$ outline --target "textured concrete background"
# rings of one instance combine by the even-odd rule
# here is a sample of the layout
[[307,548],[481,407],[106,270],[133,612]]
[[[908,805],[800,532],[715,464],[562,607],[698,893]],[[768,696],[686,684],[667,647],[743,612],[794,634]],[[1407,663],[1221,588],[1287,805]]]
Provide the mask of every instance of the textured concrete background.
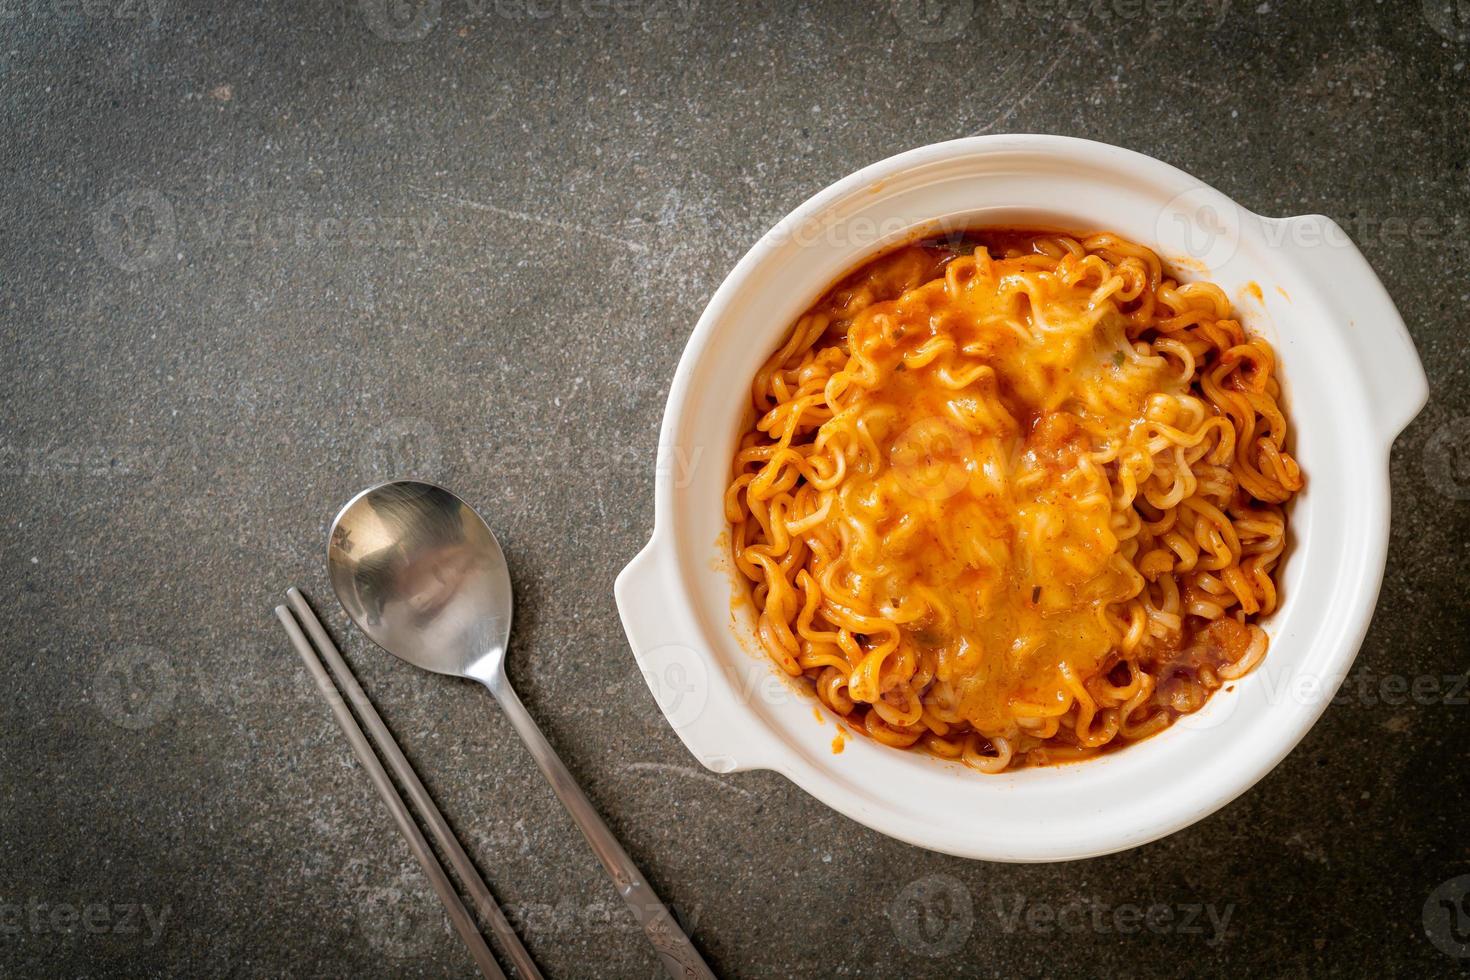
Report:
[[[324,523],[353,490],[390,475],[424,474],[460,489],[494,518],[518,587],[511,675],[552,741],[721,974],[818,977],[1165,973],[1450,972],[1470,965],[1470,837],[1467,832],[1467,541],[1470,528],[1470,401],[1466,394],[1470,176],[1470,22],[1451,1],[1356,4],[1000,0],[728,6],[709,0],[444,0],[397,10],[389,3],[184,4],[183,0],[11,0],[0,7],[0,257],[0,644],[0,974],[470,975],[471,964],[269,611],[290,583],[317,599],[361,678],[550,976],[650,976],[658,966],[590,854],[483,691],[407,669],[345,630],[321,568]],[[652,527],[651,458],[665,390],[693,320],[722,275],[773,220],[834,179],[896,151],[966,133],[1041,131],[1100,138],[1166,159],[1267,215],[1323,211],[1347,225],[1401,307],[1426,364],[1434,395],[1395,449],[1393,547],[1379,612],[1347,691],[1288,760],[1237,803],[1161,843],[1084,864],[1020,867],[950,860],[870,833],[767,772],[715,777],[697,768],[657,712],[622,638],[610,585]]]

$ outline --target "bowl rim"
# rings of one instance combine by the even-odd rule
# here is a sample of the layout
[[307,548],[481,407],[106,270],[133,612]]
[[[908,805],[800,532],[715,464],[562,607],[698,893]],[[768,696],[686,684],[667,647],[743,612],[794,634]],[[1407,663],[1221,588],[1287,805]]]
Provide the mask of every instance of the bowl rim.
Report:
[[[1278,713],[1279,722],[1227,768],[1200,766],[1172,806],[1148,819],[1114,824],[1085,840],[994,840],[942,831],[874,795],[859,793],[820,760],[793,751],[763,727],[768,721],[741,694],[713,649],[708,623],[700,621],[686,581],[691,572],[677,537],[676,488],[670,467],[656,466],[655,527],[649,543],[618,577],[615,592],[629,642],[661,710],[699,761],[718,773],[744,768],[772,768],[836,810],[883,833],[926,848],[967,857],[1011,861],[1069,860],[1119,851],[1167,835],[1205,817],[1249,789],[1297,745],[1324,710],[1331,696]],[[1339,573],[1345,613],[1331,638],[1313,645],[1325,678],[1347,673],[1367,630],[1383,575],[1387,551],[1389,500],[1387,457],[1394,438],[1428,398],[1423,370],[1400,316],[1370,268],[1350,242],[1332,253],[1295,247],[1288,241],[1279,258],[1301,267],[1301,278],[1316,284],[1335,311],[1355,310],[1375,327],[1371,342],[1342,339],[1361,388],[1362,417],[1371,435],[1364,450],[1372,466],[1358,485],[1356,500],[1363,528]],[[773,260],[799,227],[903,176],[1007,154],[1054,161],[1063,166],[1093,166],[1132,176],[1153,193],[1191,194],[1231,215],[1247,238],[1280,228],[1334,230],[1346,241],[1339,228],[1327,218],[1263,219],[1182,171],[1135,151],[1071,137],[1022,134],[973,137],[925,146],[881,160],[831,184],[798,206],[752,246],[713,294],[688,341],[671,384],[660,431],[660,454],[677,445],[697,372],[718,339],[720,327],[758,269]],[[710,700],[696,721],[680,717],[658,675],[671,656],[705,679]],[[723,726],[739,733],[740,750],[728,754],[709,730]],[[1101,765],[1100,759],[1052,771]],[[1002,779],[966,772],[966,779]]]

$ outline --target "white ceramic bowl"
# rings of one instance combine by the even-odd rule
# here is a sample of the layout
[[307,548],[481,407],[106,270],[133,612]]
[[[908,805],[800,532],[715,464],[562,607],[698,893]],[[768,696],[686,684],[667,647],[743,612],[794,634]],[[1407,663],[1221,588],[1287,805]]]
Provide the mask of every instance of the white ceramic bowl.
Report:
[[[715,294],[691,335],[668,396],[656,471],[656,522],[651,542],[618,577],[616,599],[633,650],[664,714],[696,759],[714,771],[774,769],[834,809],[883,833],[941,852],[999,861],[1060,861],[1104,854],[1153,840],[1201,819],[1248,789],[1294,748],[1327,705],[1356,656],[1379,593],[1389,536],[1389,446],[1428,397],[1424,372],[1401,318],[1373,272],[1339,227],[1323,216],[1263,219],[1171,166],[1134,152],[1087,141],[1035,134],[960,139],[899,154],[843,179],[801,205],[750,249]],[[1149,740],[1083,763],[989,775],[850,735],[840,755],[832,750],[838,723],[768,661],[753,639],[750,602],[738,602],[721,503],[752,377],[798,316],[841,275],[900,242],[965,226],[1003,225],[1113,231],[1156,249],[1185,279],[1209,277],[1230,292],[1246,325],[1276,346],[1297,457],[1308,482],[1290,510],[1291,545],[1282,566],[1284,604],[1264,625],[1273,639],[1265,663],[1196,713]]]

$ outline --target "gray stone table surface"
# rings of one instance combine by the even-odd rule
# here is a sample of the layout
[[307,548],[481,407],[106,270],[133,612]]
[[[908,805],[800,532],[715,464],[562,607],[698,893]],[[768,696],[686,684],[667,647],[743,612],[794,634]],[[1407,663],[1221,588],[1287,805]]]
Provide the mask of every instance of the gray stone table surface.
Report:
[[[0,975],[469,976],[473,967],[269,611],[291,583],[306,589],[549,976],[652,976],[658,965],[584,844],[483,690],[409,670],[347,630],[321,566],[325,523],[352,491],[389,475],[424,474],[459,489],[494,517],[519,591],[510,673],[550,739],[722,975],[889,976],[1450,973],[1470,965],[1470,873],[1466,567],[1470,522],[1470,279],[1470,21],[1453,2],[1312,3],[1139,0],[724,4],[706,0],[442,0],[427,2],[194,3],[177,0],[10,0],[0,5],[0,595]],[[1010,131],[1072,134],[1124,145],[1174,163],[1264,214],[1328,213],[1349,229],[1401,308],[1427,366],[1432,401],[1395,447],[1392,549],[1378,613],[1348,685],[1302,745],[1254,789],[1207,820],[1148,847],[1076,864],[1011,867],[946,858],[869,832],[769,772],[715,776],[698,767],[663,721],[624,641],[610,587],[652,528],[652,462],[663,397],[702,304],[745,249],[782,214],[833,180],[896,151],[960,135]]]

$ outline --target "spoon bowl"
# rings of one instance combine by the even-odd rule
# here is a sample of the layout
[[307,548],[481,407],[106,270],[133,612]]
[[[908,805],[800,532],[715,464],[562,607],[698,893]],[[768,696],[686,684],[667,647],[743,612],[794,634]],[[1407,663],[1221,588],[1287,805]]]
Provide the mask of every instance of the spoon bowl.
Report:
[[502,670],[512,619],[512,585],[503,553],[488,525],[480,515],[450,491],[427,482],[399,481],[368,488],[351,499],[334,518],[328,541],[328,566],[333,588],[349,615],[375,643],[396,656],[425,670],[489,681]]

